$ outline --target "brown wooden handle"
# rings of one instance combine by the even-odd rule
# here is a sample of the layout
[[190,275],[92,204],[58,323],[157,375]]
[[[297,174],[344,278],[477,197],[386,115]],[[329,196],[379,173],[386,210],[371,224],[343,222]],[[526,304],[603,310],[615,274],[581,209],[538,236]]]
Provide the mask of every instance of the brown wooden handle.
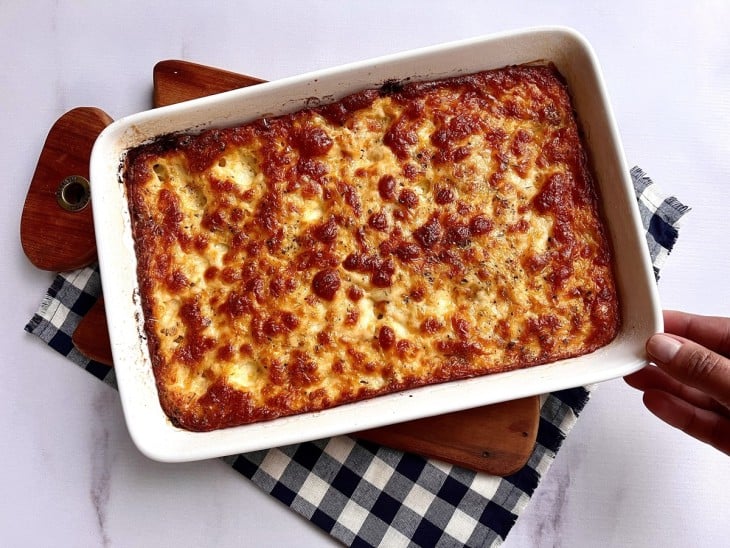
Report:
[[91,359],[112,367],[113,361],[103,296],[100,296],[91,308],[82,318],[72,336],[72,341],[79,351],[87,357]]
[[20,233],[22,247],[29,260],[38,268],[51,271],[68,271],[86,266],[95,260],[96,250],[91,203],[82,204],[88,197],[89,161],[92,147],[98,135],[112,120],[108,115],[99,109],[91,107],[79,107],[63,115],[50,130],[39,158],[26,198],[21,218]]
[[539,421],[539,397],[530,397],[501,403],[387,426],[355,433],[355,437],[378,443],[392,448],[424,455],[464,467],[501,476],[512,474],[522,468],[533,449]]
[[233,90],[264,82],[264,80],[190,62],[177,60],[165,60],[157,63],[153,70],[153,80],[154,84],[153,101],[155,107],[165,106],[193,99]]

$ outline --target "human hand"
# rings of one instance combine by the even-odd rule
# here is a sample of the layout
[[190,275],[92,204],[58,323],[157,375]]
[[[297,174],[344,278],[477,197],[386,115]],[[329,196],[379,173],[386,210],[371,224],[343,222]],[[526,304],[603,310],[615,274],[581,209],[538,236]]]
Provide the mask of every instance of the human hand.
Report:
[[643,369],[625,377],[626,383],[644,392],[643,402],[650,411],[665,422],[706,443],[730,455],[730,318],[702,316],[675,311],[664,311],[665,334],[653,335],[647,342],[646,349],[652,362],[657,366],[649,365]]

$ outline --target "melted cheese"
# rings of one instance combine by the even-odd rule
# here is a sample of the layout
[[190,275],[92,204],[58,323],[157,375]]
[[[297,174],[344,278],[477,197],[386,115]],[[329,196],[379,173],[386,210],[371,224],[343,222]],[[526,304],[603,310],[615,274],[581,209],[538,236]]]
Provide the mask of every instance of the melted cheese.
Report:
[[530,366],[589,352],[611,340],[618,329],[618,307],[609,251],[567,90],[551,67],[515,67],[442,81],[365,91],[331,105],[199,135],[169,137],[129,152],[125,172],[139,262],[138,272],[152,360],[163,407],[176,424],[194,430],[208,430],[325,408],[414,386]]

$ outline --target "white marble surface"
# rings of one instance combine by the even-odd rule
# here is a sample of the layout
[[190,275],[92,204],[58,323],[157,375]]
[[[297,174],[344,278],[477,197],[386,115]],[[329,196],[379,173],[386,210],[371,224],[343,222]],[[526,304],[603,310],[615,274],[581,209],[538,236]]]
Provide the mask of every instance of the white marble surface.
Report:
[[[703,313],[730,314],[730,247],[727,240],[730,193],[730,41],[727,36],[730,4],[723,2],[612,1],[589,10],[580,2],[360,2],[356,4],[316,2],[136,2],[52,1],[0,2],[0,120],[0,154],[6,199],[2,200],[2,326],[4,354],[0,392],[0,425],[5,437],[1,471],[0,546],[200,546],[329,545],[331,539],[217,461],[167,466],[146,460],[134,449],[125,428],[116,394],[22,331],[53,276],[35,269],[25,259],[18,240],[20,211],[45,135],[55,119],[73,106],[96,105],[116,118],[149,107],[152,65],[163,58],[182,58],[272,79],[404,49],[532,25],[557,24],[572,26],[588,36],[601,61],[630,164],[640,164],[657,182],[693,207],[659,285],[664,305]],[[730,495],[730,459],[659,423],[642,408],[639,395],[618,379],[601,385],[505,546],[722,546],[728,544]]]

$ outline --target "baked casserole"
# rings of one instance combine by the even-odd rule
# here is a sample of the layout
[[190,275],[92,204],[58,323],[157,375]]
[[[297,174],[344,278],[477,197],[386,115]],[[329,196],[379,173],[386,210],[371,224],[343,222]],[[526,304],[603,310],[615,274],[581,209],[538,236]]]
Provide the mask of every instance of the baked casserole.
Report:
[[613,340],[621,322],[610,247],[599,210],[598,199],[566,85],[553,66],[517,66],[429,82],[393,82],[283,116],[263,118],[238,127],[162,137],[128,152],[122,174],[129,200],[145,329],[161,406],[175,425],[194,431],[206,431],[327,408],[409,388],[547,363],[591,352]]

